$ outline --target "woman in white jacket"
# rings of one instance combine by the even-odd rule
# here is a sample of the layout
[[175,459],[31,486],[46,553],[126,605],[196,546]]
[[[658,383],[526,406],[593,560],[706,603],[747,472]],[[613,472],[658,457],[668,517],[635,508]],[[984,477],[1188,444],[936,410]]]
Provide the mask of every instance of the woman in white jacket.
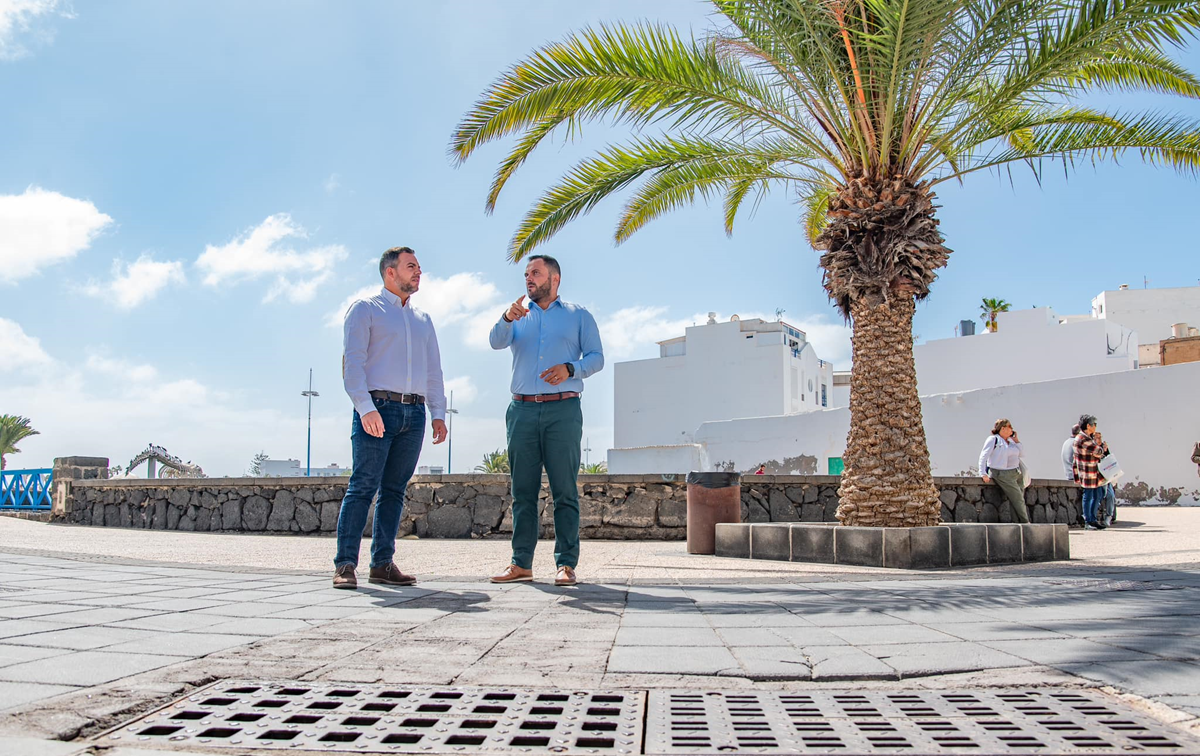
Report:
[[979,462],[979,470],[984,483],[990,483],[994,480],[1004,493],[1012,508],[1017,522],[1029,523],[1024,497],[1024,490],[1020,467],[1023,449],[1018,437],[1008,419],[998,419],[984,443]]

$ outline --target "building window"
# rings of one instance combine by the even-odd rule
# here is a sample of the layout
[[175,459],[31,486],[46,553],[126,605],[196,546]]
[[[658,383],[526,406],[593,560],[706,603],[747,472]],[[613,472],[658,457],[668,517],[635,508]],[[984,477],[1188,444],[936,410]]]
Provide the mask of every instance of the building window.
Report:
[[821,400],[820,402],[822,407],[827,407],[827,385],[823,383],[821,385]]

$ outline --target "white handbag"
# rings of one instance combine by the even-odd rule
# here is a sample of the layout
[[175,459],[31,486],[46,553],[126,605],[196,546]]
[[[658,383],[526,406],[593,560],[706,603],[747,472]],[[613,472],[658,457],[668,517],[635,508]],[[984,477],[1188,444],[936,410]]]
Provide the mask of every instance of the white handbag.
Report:
[[1098,466],[1098,470],[1105,479],[1110,482],[1122,475],[1123,471],[1118,461],[1114,455],[1110,453],[1099,461]]

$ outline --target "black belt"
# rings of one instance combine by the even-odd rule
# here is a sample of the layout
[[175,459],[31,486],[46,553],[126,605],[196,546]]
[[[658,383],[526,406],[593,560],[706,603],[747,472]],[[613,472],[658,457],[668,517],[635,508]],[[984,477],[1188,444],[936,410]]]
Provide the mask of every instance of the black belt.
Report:
[[558,401],[571,398],[580,397],[580,392],[564,392],[552,394],[527,395],[517,394],[513,394],[514,401],[542,403]]
[[425,397],[418,394],[405,394],[381,390],[371,390],[369,393],[372,398],[387,401],[391,401],[406,404],[425,404]]

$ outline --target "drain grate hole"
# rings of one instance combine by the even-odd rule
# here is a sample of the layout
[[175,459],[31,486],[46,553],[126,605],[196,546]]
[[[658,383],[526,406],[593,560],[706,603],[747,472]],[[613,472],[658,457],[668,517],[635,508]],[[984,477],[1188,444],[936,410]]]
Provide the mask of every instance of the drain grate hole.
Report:
[[185,729],[181,726],[174,726],[159,725],[152,726],[141,731],[137,734],[148,736],[167,736]]
[[341,732],[335,731],[324,734],[319,740],[322,742],[354,742],[360,737],[361,733],[355,732]]
[[241,732],[241,728],[209,728],[198,734],[197,738],[229,738]]
[[461,729],[491,729],[496,726],[497,722],[496,720],[472,720],[464,720],[460,726]]
[[376,702],[365,703],[360,710],[367,711],[391,712],[396,706],[396,704]]
[[1041,748],[1045,745],[1032,736],[1024,735],[1008,736],[1002,735],[998,738],[1008,746],[1019,748]]
[[313,724],[324,718],[319,715],[294,715],[283,721],[286,724]]
[[432,699],[456,700],[462,698],[463,694],[459,692],[436,692],[429,697]]
[[507,706],[493,705],[486,705],[482,704],[474,707],[472,711],[473,713],[484,714],[502,714],[507,710]]
[[425,736],[415,733],[391,733],[382,738],[381,742],[385,744],[414,744],[420,741]]
[[213,697],[204,701],[199,705],[208,706],[227,706],[237,702],[237,699],[233,698]]
[[624,696],[618,695],[611,695],[604,694],[600,695],[596,695],[592,696],[591,701],[595,703],[620,703],[624,701]]
[[581,729],[585,731],[615,731],[618,725],[614,722],[607,722],[601,721],[599,722],[586,722],[582,725]]
[[212,713],[204,711],[188,710],[186,711],[179,712],[172,716],[172,719],[179,720],[199,720],[208,717]]
[[348,726],[371,726],[380,721],[380,717],[373,717],[351,716],[343,720],[341,724]]
[[569,700],[569,696],[565,694],[539,694],[536,700],[540,702],[564,702]]
[[379,693],[377,697],[387,699],[402,699],[407,698],[411,695],[411,691],[384,691]]
[[258,736],[258,739],[267,740],[291,740],[298,736],[301,732],[294,730],[286,730],[274,729],[269,730]]
[[255,722],[265,717],[265,714],[247,713],[244,712],[235,714],[227,718],[227,721],[234,722]]
[[588,716],[615,716],[621,713],[619,708],[609,707],[590,707],[587,711]]
[[1077,747],[1092,747],[1111,748],[1113,745],[1099,737],[1092,735],[1068,735],[1063,738]]
[[285,696],[300,696],[307,693],[311,690],[307,688],[284,688],[276,692],[276,695]]
[[421,712],[446,712],[448,711],[453,707],[449,704],[423,704],[416,709]]
[[334,689],[336,690],[329,691],[327,695],[333,697],[353,697],[358,695],[361,692],[357,690],[339,689]]
[[254,704],[255,707],[270,708],[281,708],[286,706],[290,703],[284,700],[276,699],[268,699],[262,700]]
[[[448,745],[471,745],[475,746],[483,744],[487,737],[483,735],[453,735],[446,738],[445,743]],[[548,744],[548,737],[546,741]]]
[[401,726],[404,727],[427,728],[432,727],[438,723],[438,719],[424,718],[407,718],[401,722]]
[[585,748],[612,748],[616,742],[612,738],[592,737],[578,737],[575,743],[576,747]]
[[342,702],[336,701],[315,701],[309,704],[307,708],[321,710],[333,710],[342,706]]
[[260,687],[236,687],[225,690],[226,693],[235,694],[247,694],[254,693],[261,689]]
[[1163,736],[1153,735],[1132,735],[1128,738],[1138,743],[1147,746],[1167,747],[1174,748],[1180,748],[1179,744]]
[[[515,736],[510,740],[510,745],[514,746],[537,747],[543,747],[548,745],[550,741],[549,737],[533,736]],[[482,736],[477,743],[471,743],[476,745],[483,742]],[[447,743],[452,742],[448,738]]]
[[506,701],[515,700],[517,694],[511,693],[493,693],[484,694],[484,700],[499,701]]
[[530,708],[530,715],[561,715],[563,712],[563,707],[547,706],[535,706]]
[[525,730],[552,730],[557,727],[557,723],[552,721],[527,720],[520,725],[520,729]]

